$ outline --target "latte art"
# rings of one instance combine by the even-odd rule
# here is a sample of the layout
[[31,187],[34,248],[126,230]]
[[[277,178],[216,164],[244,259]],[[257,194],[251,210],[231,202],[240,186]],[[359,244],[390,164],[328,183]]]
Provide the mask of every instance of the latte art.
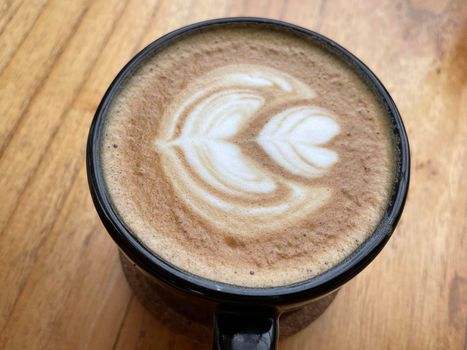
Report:
[[[329,189],[309,183],[311,179],[325,175],[328,168],[338,161],[338,153],[326,147],[326,143],[339,133],[340,127],[331,112],[312,104],[316,94],[312,89],[290,75],[265,66],[240,64],[228,66],[212,70],[190,85],[169,107],[160,127],[160,132],[154,143],[157,152],[161,154],[162,166],[174,190],[187,206],[203,218],[206,223],[226,232],[244,235],[259,231],[274,232],[288,222],[292,224],[327,202],[332,194]],[[260,147],[273,166],[262,165],[262,159],[255,159],[248,154],[247,147]],[[301,177],[303,182],[290,175]]]
[[329,115],[328,111],[314,107],[304,106],[302,107],[290,108],[273,117],[261,132],[257,140],[266,152],[279,164],[292,173],[305,177],[316,177],[322,175],[328,167],[332,166],[338,159],[337,153],[333,151],[319,146],[326,143],[336,135],[339,131],[339,126]]

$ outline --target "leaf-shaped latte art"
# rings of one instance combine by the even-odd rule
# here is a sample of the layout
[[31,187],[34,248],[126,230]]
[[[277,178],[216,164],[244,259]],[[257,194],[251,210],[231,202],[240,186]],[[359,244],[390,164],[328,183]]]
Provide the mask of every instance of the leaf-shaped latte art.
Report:
[[[328,189],[310,184],[309,179],[324,175],[327,169],[339,159],[337,153],[324,147],[339,131],[339,125],[329,111],[307,103],[316,96],[314,91],[294,77],[274,69],[257,65],[232,65],[213,70],[192,83],[171,105],[161,120],[160,132],[155,143],[165,173],[177,195],[196,216],[206,224],[229,233],[246,235],[261,232],[273,232],[295,223],[324,204],[332,194]],[[257,154],[266,154],[270,161],[283,170],[278,172],[267,166]],[[272,106],[275,112],[268,115],[267,110]],[[286,106],[277,113],[277,106]],[[297,176],[307,181],[297,181]],[[252,146],[258,152],[250,152]]]
[[328,111],[315,107],[301,106],[288,109],[274,116],[266,125],[261,132],[257,140],[263,148],[278,164],[282,166],[290,172],[305,177],[315,177],[321,175],[325,170],[336,162],[338,157],[336,152],[317,146],[325,143],[334,137],[339,131],[339,126],[333,119],[327,116]]

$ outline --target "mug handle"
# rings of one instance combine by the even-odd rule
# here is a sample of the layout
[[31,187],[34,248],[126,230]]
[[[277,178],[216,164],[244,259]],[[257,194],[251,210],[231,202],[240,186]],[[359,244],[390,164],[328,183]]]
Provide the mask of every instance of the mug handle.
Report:
[[272,309],[240,308],[237,306],[226,306],[220,305],[217,309],[214,316],[214,329],[213,350],[271,350],[276,349],[278,334],[278,315],[276,310]]

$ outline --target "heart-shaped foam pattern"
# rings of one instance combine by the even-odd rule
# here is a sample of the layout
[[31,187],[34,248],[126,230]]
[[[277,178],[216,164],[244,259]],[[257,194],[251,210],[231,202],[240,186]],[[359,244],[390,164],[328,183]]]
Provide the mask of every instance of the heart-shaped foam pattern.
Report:
[[261,232],[273,232],[295,223],[326,203],[332,195],[332,190],[313,184],[312,179],[326,175],[329,168],[338,161],[338,154],[325,146],[340,130],[337,119],[330,111],[313,105],[314,91],[295,77],[272,68],[258,65],[235,64],[212,70],[187,86],[183,92],[171,104],[162,119],[155,145],[161,156],[162,167],[176,194],[204,223],[230,233],[245,235]]

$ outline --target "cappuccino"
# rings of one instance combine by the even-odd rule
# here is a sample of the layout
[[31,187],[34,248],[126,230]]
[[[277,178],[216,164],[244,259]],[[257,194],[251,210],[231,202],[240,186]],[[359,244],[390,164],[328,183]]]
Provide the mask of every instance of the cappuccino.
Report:
[[219,24],[196,30],[165,44],[137,67],[113,100],[107,112],[100,157],[105,183],[114,208],[126,226],[154,254],[182,270],[216,281],[247,287],[267,287],[282,286],[312,278],[333,267],[347,257],[372,234],[387,207],[395,176],[394,143],[390,119],[381,102],[367,82],[342,59],[309,37],[269,24]]

